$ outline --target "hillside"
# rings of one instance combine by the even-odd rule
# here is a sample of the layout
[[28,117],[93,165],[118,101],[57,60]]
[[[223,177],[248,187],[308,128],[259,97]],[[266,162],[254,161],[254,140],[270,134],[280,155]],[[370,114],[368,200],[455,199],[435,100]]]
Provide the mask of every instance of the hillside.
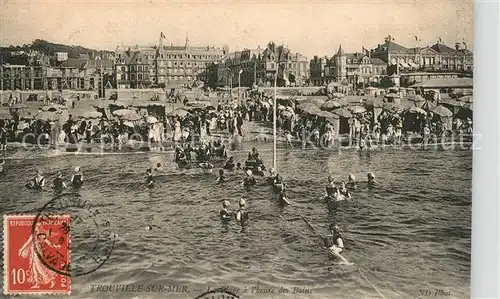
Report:
[[54,43],[39,39],[30,44],[26,44],[21,46],[0,47],[0,55],[4,63],[9,63],[16,64],[21,63],[24,61],[28,61],[27,55],[12,55],[14,52],[23,51],[27,53],[31,50],[39,52],[48,56],[52,56],[56,52],[67,52],[70,59],[71,58],[79,58],[79,54],[98,55],[113,53],[109,51],[103,51],[91,49],[76,45],[67,45]]

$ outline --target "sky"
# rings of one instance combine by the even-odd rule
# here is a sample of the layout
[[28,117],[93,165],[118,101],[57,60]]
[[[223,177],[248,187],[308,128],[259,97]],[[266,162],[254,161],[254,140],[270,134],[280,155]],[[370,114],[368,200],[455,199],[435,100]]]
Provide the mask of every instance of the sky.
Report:
[[[468,49],[473,49],[473,0],[410,0],[396,1],[382,0],[280,1],[202,1],[198,0],[184,1],[133,0],[107,1],[81,1],[61,0],[55,1],[27,0],[0,0],[0,46],[28,44],[36,39],[43,39],[51,42],[82,46],[95,49],[113,50],[120,45],[156,45],[163,31],[168,43],[183,45],[187,35],[191,46],[222,46],[226,43],[232,51],[266,46],[271,40],[289,47],[292,51],[301,53],[309,57],[335,54],[340,43],[346,52],[362,51],[362,47],[371,49],[384,42],[386,36],[391,35],[396,43],[409,47],[433,45],[440,37],[445,44],[453,47],[456,42],[466,42]],[[416,42],[415,35],[420,41]]]

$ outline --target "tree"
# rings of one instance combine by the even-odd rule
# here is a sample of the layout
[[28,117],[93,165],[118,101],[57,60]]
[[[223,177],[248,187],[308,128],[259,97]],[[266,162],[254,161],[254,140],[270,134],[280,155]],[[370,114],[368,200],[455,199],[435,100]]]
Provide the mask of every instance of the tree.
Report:
[[386,76],[387,77],[383,77],[380,81],[380,84],[381,88],[389,88],[394,86],[395,85],[390,78]]

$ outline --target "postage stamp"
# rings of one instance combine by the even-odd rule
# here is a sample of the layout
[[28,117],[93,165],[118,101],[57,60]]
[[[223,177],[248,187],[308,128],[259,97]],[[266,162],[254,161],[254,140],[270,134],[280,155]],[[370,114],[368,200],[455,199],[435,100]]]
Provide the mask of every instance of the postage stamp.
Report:
[[71,294],[71,278],[56,272],[50,268],[68,269],[70,262],[70,236],[69,232],[70,220],[70,215],[53,215],[38,220],[34,226],[36,215],[4,215],[4,288],[4,295],[27,294]]

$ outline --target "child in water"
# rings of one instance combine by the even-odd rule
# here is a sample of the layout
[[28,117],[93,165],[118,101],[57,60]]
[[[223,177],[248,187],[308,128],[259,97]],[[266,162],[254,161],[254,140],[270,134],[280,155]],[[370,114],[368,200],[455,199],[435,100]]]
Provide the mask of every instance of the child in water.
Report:
[[148,187],[152,187],[154,182],[153,179],[152,169],[150,168],[148,168],[146,172],[146,182]]
[[57,174],[56,178],[54,179],[52,188],[57,191],[62,191],[62,190],[67,188],[67,187],[64,181],[63,176],[61,171],[60,170]]
[[226,221],[230,220],[231,218],[231,211],[230,213],[229,208],[230,204],[229,201],[225,200],[223,203],[223,206],[220,212],[220,214],[221,220]]
[[226,177],[224,175],[224,171],[225,170],[221,169],[219,171],[219,176],[216,181],[219,185],[220,184],[226,181]]
[[73,188],[79,188],[82,186],[83,182],[83,175],[80,170],[80,167],[76,166],[74,170],[74,172],[70,180],[70,182]]
[[348,188],[352,189],[356,189],[356,185],[355,178],[353,174],[349,174],[348,178],[347,187]]
[[199,167],[202,168],[205,173],[212,173],[213,167],[213,165],[207,162],[203,162],[205,163],[201,163],[200,162]]
[[374,174],[370,172],[370,173],[367,174],[367,182],[369,187],[372,187],[376,185],[378,183],[375,181],[375,177]]

